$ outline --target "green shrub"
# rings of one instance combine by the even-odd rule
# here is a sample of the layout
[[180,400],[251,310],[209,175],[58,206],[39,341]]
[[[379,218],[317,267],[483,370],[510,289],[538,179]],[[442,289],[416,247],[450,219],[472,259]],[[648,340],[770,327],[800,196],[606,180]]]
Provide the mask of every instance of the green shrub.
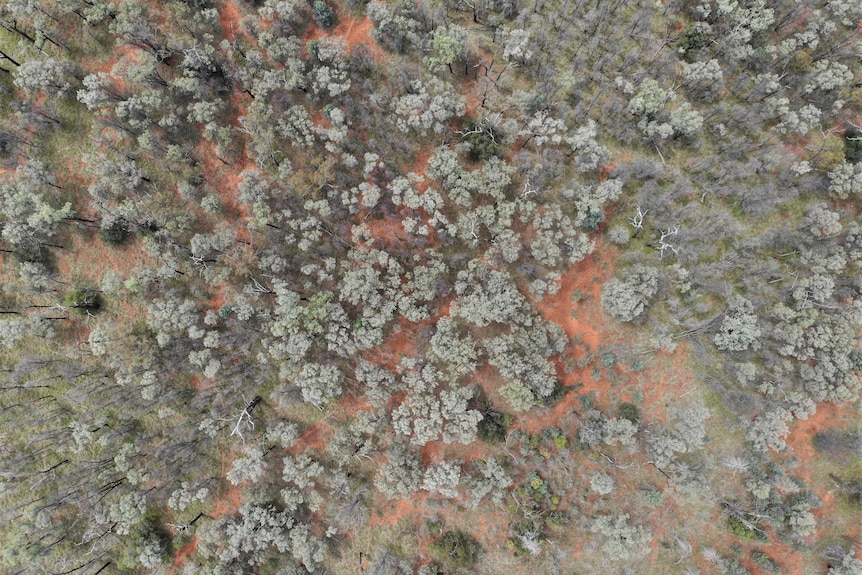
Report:
[[622,419],[626,419],[635,424],[639,423],[640,417],[640,410],[634,403],[624,402],[618,405],[617,416]]
[[852,163],[857,163],[862,162],[862,131],[855,128],[850,128],[845,131],[844,138],[844,156],[846,161]]
[[724,557],[721,562],[721,566],[723,570],[723,575],[751,575],[751,572],[746,569],[738,560],[732,557]]
[[472,537],[459,530],[451,530],[445,532],[441,537],[429,546],[429,553],[436,559],[451,569],[470,569],[478,560],[479,549],[478,545]]
[[862,455],[862,434],[840,431],[832,429],[827,429],[814,435],[812,439],[812,444],[818,451],[836,456],[843,456]]
[[91,288],[77,288],[66,293],[63,299],[62,305],[73,310],[76,314],[83,315],[99,310],[102,304],[99,292]]
[[604,367],[611,367],[617,364],[617,358],[615,354],[611,352],[605,352],[600,355],[600,364]]
[[777,562],[758,549],[753,549],[751,552],[751,557],[753,561],[759,565],[765,570],[771,573],[780,573],[780,567]]
[[334,23],[334,17],[335,17],[333,9],[323,0],[315,0],[313,4],[313,18],[318,25],[325,28],[331,27]]
[[654,507],[660,505],[663,501],[663,494],[660,490],[652,486],[650,486],[645,488],[641,489],[641,494],[645,504],[649,506]]
[[582,220],[581,227],[589,231],[596,231],[604,219],[604,212],[599,208],[590,207],[587,210],[585,215]]
[[100,238],[105,244],[112,245],[120,245],[126,241],[130,234],[127,226],[125,222],[121,220],[115,220],[108,225],[100,228],[98,234]]
[[502,414],[494,411],[483,412],[483,418],[477,425],[478,434],[481,439],[489,443],[499,443],[504,441],[506,437],[507,418]]
[[730,516],[728,519],[728,527],[730,532],[744,540],[753,541],[759,540],[763,541],[767,539],[767,538],[763,532],[751,529],[740,519],[734,516]]
[[51,251],[40,244],[25,244],[17,248],[14,252],[13,256],[18,263],[35,263],[42,264],[46,266],[51,266],[53,257]]
[[711,40],[710,36],[700,27],[688,23],[682,30],[680,36],[677,46],[678,51],[685,56],[686,61],[693,61],[697,51],[709,44]]
[[485,161],[492,157],[501,158],[504,151],[503,147],[497,143],[497,135],[491,127],[481,125],[474,121],[470,121],[464,127],[463,134],[464,132],[463,140],[469,147],[468,156],[471,161]]

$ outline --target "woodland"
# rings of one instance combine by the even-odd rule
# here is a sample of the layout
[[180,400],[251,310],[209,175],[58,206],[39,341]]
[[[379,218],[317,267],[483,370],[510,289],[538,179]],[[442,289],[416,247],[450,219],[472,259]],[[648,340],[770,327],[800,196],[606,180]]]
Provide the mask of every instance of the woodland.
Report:
[[3,0],[0,4],[0,572],[12,575],[157,575],[762,574],[862,575],[862,3],[854,0]]

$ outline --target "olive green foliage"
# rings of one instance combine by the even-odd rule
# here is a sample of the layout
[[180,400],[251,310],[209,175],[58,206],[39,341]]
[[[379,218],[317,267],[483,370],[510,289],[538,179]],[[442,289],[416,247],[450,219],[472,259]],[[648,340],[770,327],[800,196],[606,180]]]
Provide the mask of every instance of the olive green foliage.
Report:
[[657,488],[650,486],[640,490],[640,493],[645,505],[653,507],[661,505],[664,500],[664,494]]
[[751,559],[769,573],[780,573],[780,566],[777,562],[762,551],[758,549],[752,549],[751,554]]
[[479,557],[480,549],[475,540],[468,534],[459,530],[448,530],[440,537],[431,543],[429,547],[429,554],[452,570],[456,571],[469,569],[475,564]]
[[121,220],[115,220],[108,225],[100,227],[99,230],[99,236],[101,240],[107,244],[114,246],[121,245],[128,239],[130,232],[126,223]]
[[639,423],[640,417],[640,410],[634,403],[624,402],[619,404],[617,411],[618,417],[628,420],[635,424]]
[[482,161],[487,160],[493,157],[500,158],[504,152],[504,148],[498,142],[498,138],[502,139],[502,135],[497,134],[493,127],[482,124],[475,121],[471,121],[464,125],[462,132],[462,139],[469,146],[468,155],[472,161]]
[[708,45],[710,41],[710,37],[705,26],[694,24],[687,24],[681,31],[678,45],[678,49],[689,62],[694,60],[698,51]]
[[856,128],[849,128],[844,133],[844,159],[848,162],[856,164],[862,162],[862,131]]
[[87,287],[81,287],[72,290],[66,293],[63,298],[62,305],[72,309],[75,314],[83,315],[98,311],[102,305],[102,300],[101,295],[97,290]]
[[481,411],[483,417],[477,426],[477,431],[480,438],[484,441],[491,443],[499,443],[505,440],[507,431],[508,421],[508,416],[489,409]]
[[756,529],[749,523],[735,516],[732,515],[728,517],[727,523],[729,531],[736,536],[748,541],[765,541],[768,539],[766,533],[760,529]]

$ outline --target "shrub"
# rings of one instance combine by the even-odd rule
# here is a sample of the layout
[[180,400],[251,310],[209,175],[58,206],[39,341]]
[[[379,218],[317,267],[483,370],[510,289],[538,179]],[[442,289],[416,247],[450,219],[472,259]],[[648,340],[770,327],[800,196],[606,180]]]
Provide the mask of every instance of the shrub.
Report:
[[83,315],[99,310],[102,304],[99,292],[91,288],[77,288],[65,294],[62,305],[72,309],[78,314]]
[[100,238],[105,244],[112,245],[120,245],[126,241],[130,233],[125,222],[121,220],[115,220],[100,228],[98,234]]
[[334,17],[335,17],[333,9],[323,0],[315,0],[313,4],[313,18],[318,25],[325,28],[331,27],[334,23]]
[[829,429],[816,433],[812,439],[812,444],[818,451],[838,456],[857,455],[862,455],[862,434],[844,432],[832,429]]
[[738,560],[732,557],[723,557],[720,563],[724,575],[751,575],[751,572],[746,569]]
[[641,494],[645,504],[649,506],[654,507],[660,505],[663,501],[663,494],[660,490],[652,486],[650,486],[645,488],[641,489]]
[[766,535],[762,532],[750,528],[741,520],[737,517],[731,515],[728,519],[728,527],[730,532],[744,540],[753,541],[758,540],[763,541],[767,540]]
[[620,321],[627,322],[640,318],[649,306],[651,298],[658,292],[659,284],[659,273],[657,269],[652,267],[636,264],[624,272],[621,279],[614,277],[609,279],[603,287],[601,295],[602,306],[607,313]]
[[844,138],[844,156],[846,161],[852,163],[857,163],[862,162],[862,131],[855,128],[850,128],[845,131]]
[[682,29],[677,46],[678,51],[685,56],[687,61],[693,61],[694,55],[702,48],[706,46],[710,43],[711,39],[708,33],[700,26],[693,24],[688,24]]
[[479,549],[478,545],[472,537],[459,530],[451,530],[445,532],[440,538],[429,546],[429,553],[436,559],[451,569],[470,569],[478,560]]
[[751,557],[753,561],[759,565],[766,571],[773,573],[780,573],[780,567],[777,562],[758,549],[751,550]]
[[501,158],[503,154],[503,148],[497,142],[497,135],[491,127],[482,125],[474,121],[470,121],[465,126],[463,140],[469,146],[468,157],[473,161],[482,161],[490,159],[492,157]]
[[598,229],[600,225],[604,220],[604,211],[598,207],[590,206],[585,209],[580,224],[583,229],[590,231],[594,231]]
[[611,367],[617,364],[617,358],[615,354],[611,352],[606,352],[601,354],[600,358],[600,362],[603,367]]
[[607,495],[611,493],[615,490],[615,481],[611,476],[601,471],[593,476],[590,481],[590,489],[594,492],[600,495]]
[[623,402],[618,407],[617,413],[619,418],[628,420],[634,424],[638,423],[640,419],[640,410],[635,404],[627,402]]
[[504,415],[494,411],[483,411],[483,419],[478,422],[477,427],[478,434],[481,439],[489,443],[499,443],[505,440],[506,435],[507,419]]

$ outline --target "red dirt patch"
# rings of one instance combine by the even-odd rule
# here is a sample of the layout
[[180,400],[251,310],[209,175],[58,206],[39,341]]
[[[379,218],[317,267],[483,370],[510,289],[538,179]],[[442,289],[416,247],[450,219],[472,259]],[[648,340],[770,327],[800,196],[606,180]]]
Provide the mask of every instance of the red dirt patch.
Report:
[[212,515],[213,518],[218,518],[235,514],[242,504],[242,497],[241,488],[233,484],[226,480],[227,471],[233,460],[235,455],[233,449],[229,448],[224,454],[222,458],[218,487],[214,500],[215,505]]
[[100,62],[92,62],[92,66],[85,70],[89,73],[97,73],[101,72],[107,74],[113,80],[115,89],[120,93],[127,92],[127,82],[121,73],[126,65],[140,63],[141,50],[135,46],[130,44],[124,44],[113,48],[111,55],[108,59]]
[[177,550],[174,556],[173,562],[168,571],[168,575],[172,575],[184,565],[188,558],[194,556],[197,550],[198,541],[198,537],[193,537],[190,541]]
[[294,454],[309,450],[313,450],[323,453],[326,448],[333,432],[332,427],[328,422],[320,421],[307,427],[294,444],[288,450],[288,452]]
[[[596,250],[584,260],[572,266],[561,278],[559,292],[536,303],[536,307],[547,320],[560,326],[571,340],[580,341],[580,345],[567,347],[556,361],[557,372],[562,384],[567,387],[588,382],[587,389],[603,393],[608,383],[588,378],[588,367],[569,369],[568,365],[574,365],[586,355],[588,349],[591,354],[597,349],[602,340],[603,319],[600,294],[602,285],[614,270],[606,262],[612,262],[615,254],[615,249],[597,246]],[[527,433],[534,434],[550,427],[556,426],[563,417],[570,413],[580,393],[570,393],[549,410],[535,410],[519,417],[517,427]]]
[[570,338],[578,338],[592,350],[597,349],[600,342],[600,334],[603,324],[603,316],[601,308],[601,287],[613,272],[613,268],[606,263],[614,261],[616,249],[598,244],[592,254],[570,268],[561,278],[559,291],[555,295],[547,296],[535,305],[546,319],[562,327]]
[[235,34],[239,29],[239,21],[243,15],[234,0],[224,0],[219,11],[219,23],[222,29],[224,37],[231,42],[235,39]]
[[349,17],[337,12],[338,16],[338,25],[330,31],[315,26],[306,37],[305,41],[317,40],[326,37],[339,37],[343,38],[351,50],[359,44],[365,44],[375,61],[380,61],[383,56],[383,52],[370,33],[374,26],[373,22],[367,17]]
[[482,91],[478,81],[472,81],[463,85],[462,89],[459,91],[465,100],[465,117],[476,117],[478,109],[484,101],[480,92]]
[[[810,462],[818,456],[813,444],[813,438],[819,432],[831,428],[839,427],[843,421],[852,420],[853,416],[851,412],[852,407],[847,405],[838,405],[831,403],[822,403],[817,405],[817,411],[806,420],[797,420],[792,424],[792,428],[786,440],[790,450],[788,455],[802,464],[794,470],[805,480],[807,484],[811,485],[811,469],[803,463]],[[811,487],[823,489],[824,485],[812,485]],[[818,497],[823,495],[818,491]]]
[[70,248],[63,250],[55,250],[58,271],[64,278],[70,278],[75,281],[89,281],[96,285],[108,270],[114,270],[121,278],[127,276],[132,272],[140,267],[153,268],[157,267],[153,259],[143,251],[141,243],[130,239],[121,246],[109,246],[97,239],[79,234],[72,234]]

